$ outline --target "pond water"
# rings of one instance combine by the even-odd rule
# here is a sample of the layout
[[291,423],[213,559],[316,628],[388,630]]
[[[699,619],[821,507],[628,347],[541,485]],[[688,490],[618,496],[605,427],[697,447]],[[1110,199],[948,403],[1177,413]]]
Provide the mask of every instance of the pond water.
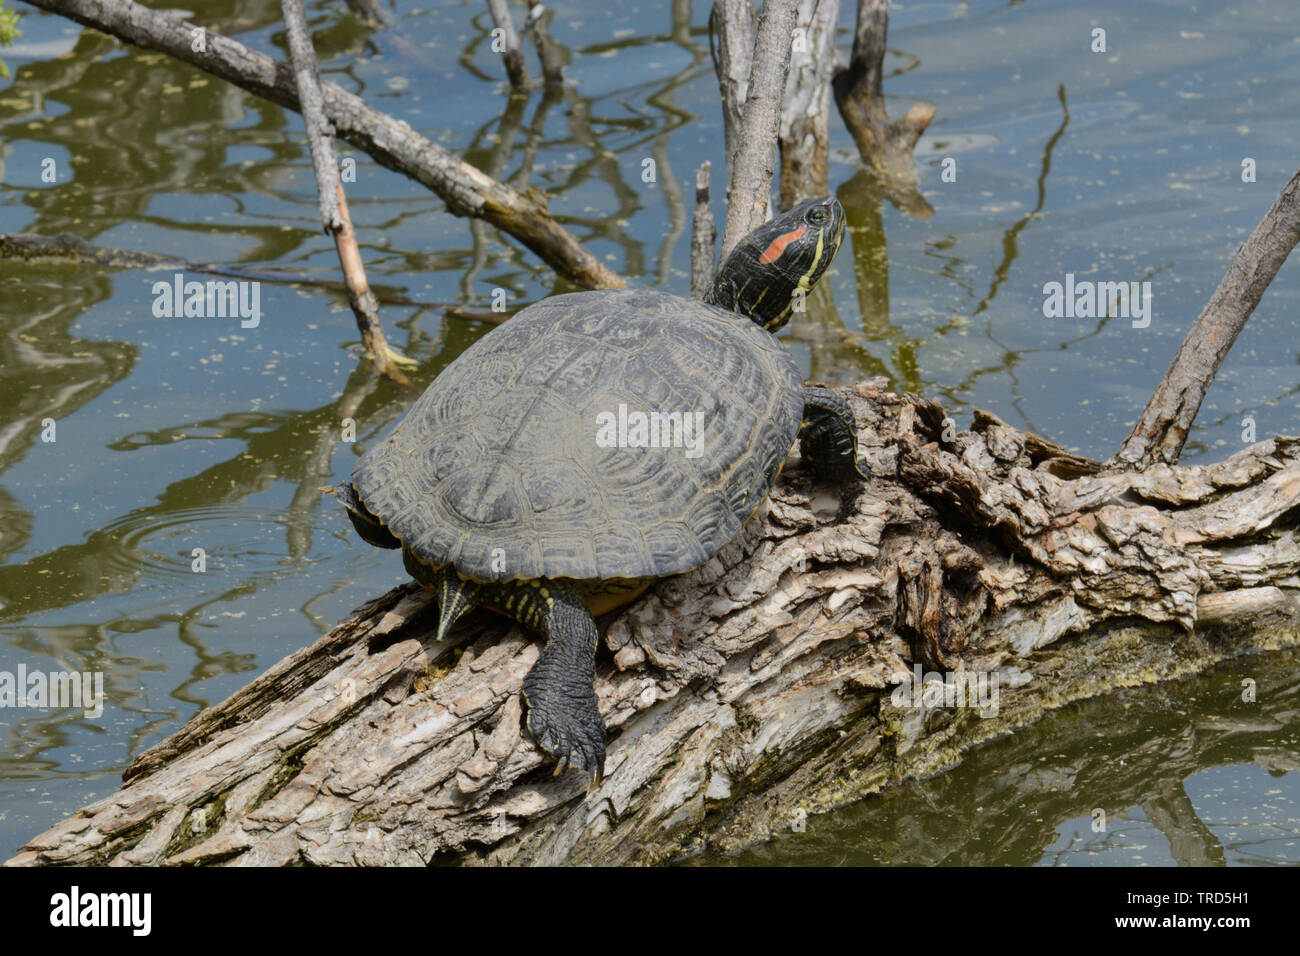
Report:
[[[886,87],[894,114],[929,99],[938,113],[916,153],[932,216],[917,220],[869,197],[849,134],[832,117],[832,185],[849,211],[849,237],[805,321],[784,337],[809,376],[830,383],[886,375],[895,386],[942,400],[963,426],[977,406],[1093,457],[1107,457],[1123,439],[1236,249],[1300,161],[1300,17],[1293,1],[910,2],[891,21]],[[358,363],[357,333],[338,290],[315,283],[262,282],[260,320],[155,318],[152,272],[87,264],[0,263],[0,670],[102,672],[104,712],[0,709],[0,854],[115,788],[130,759],[404,576],[399,559],[356,540],[342,511],[318,489],[347,474],[368,440],[387,431],[410,399]],[[970,756],[957,771],[856,804],[745,858],[745,862],[1042,863],[1297,862],[1300,703],[1289,656],[1230,665],[1222,673],[1077,706]],[[705,159],[724,169],[716,83],[708,56],[707,3],[555,0],[551,38],[564,49],[570,85],[560,98],[510,101],[478,0],[395,5],[401,31],[368,34],[335,2],[308,3],[324,74],[490,172],[544,190],[556,215],[594,253],[632,280],[686,294],[693,171]],[[336,255],[319,227],[311,164],[298,117],[189,68],[23,6],[22,38],[1,53],[14,78],[0,82],[0,231],[64,232],[123,249],[334,281]],[[419,186],[343,145],[357,165],[349,205],[390,339],[418,361],[422,385],[490,327],[443,311],[443,304],[487,310],[495,288],[515,307],[548,295],[555,276],[514,239],[450,214]],[[1184,460],[1206,461],[1242,447],[1243,436],[1297,432],[1300,266],[1286,266],[1242,335],[1204,404]],[[1151,320],[1044,317],[1043,285],[1068,276],[1151,284]],[[275,0],[208,0],[198,21],[245,44],[283,57]],[[1241,704],[1235,667],[1246,667],[1268,693]],[[344,409],[358,421],[358,442],[337,442]],[[848,55],[852,4],[842,12],[841,55]],[[1091,53],[1092,30],[1106,30],[1107,52]],[[1092,809],[1106,807],[1111,825],[1094,832]],[[941,178],[946,158],[957,161],[955,183]],[[194,573],[193,548],[206,552],[206,571]],[[1243,160],[1254,160],[1255,182],[1242,182]]]

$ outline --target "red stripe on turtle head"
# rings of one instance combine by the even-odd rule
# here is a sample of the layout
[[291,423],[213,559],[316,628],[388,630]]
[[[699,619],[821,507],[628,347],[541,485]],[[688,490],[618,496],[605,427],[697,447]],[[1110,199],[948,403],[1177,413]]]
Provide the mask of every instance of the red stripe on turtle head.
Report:
[[807,230],[807,225],[801,225],[796,229],[782,235],[773,240],[762,254],[759,261],[763,264],[769,264],[777,260],[791,243],[801,238]]

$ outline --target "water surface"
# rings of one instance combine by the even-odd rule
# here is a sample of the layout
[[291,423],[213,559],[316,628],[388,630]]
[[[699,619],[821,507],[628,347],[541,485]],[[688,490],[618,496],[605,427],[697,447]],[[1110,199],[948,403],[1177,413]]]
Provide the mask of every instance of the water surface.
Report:
[[[895,114],[924,98],[939,110],[918,151],[923,190],[936,213],[917,221],[870,197],[850,139],[834,117],[831,181],[850,213],[849,240],[806,318],[785,337],[808,376],[835,383],[886,374],[893,385],[943,400],[964,426],[976,406],[1098,458],[1116,449],[1226,265],[1300,159],[1300,20],[1293,2],[988,2],[908,3],[893,13],[887,87]],[[261,322],[154,318],[149,271],[0,261],[0,669],[102,671],[107,701],[98,719],[74,711],[0,710],[0,851],[6,853],[84,803],[113,791],[128,760],[404,576],[399,560],[356,541],[340,509],[319,497],[401,413],[408,398],[358,363],[354,322],[339,292],[319,285],[263,282]],[[335,2],[308,3],[325,75],[499,177],[546,191],[553,211],[587,248],[629,279],[686,293],[692,173],[703,159],[724,168],[717,90],[707,52],[706,4],[556,0],[549,32],[565,53],[571,84],[561,97],[511,101],[489,42],[485,5],[469,0],[396,3],[401,32],[368,34]],[[336,279],[336,253],[319,228],[312,170],[299,118],[196,71],[23,6],[22,39],[3,54],[15,77],[0,87],[0,231],[68,232],[106,246]],[[1231,862],[1294,862],[1295,764],[1263,765],[1251,749],[1189,750],[1145,793],[1140,779],[1109,802],[1126,806],[1123,829],[1100,841],[1077,822],[1096,804],[1081,790],[1059,805],[990,791],[988,782],[1043,764],[1068,778],[1047,728],[975,755],[961,771],[813,823],[810,838],[754,857],[829,862],[1172,862],[1169,850],[1140,821],[1180,783]],[[415,379],[423,384],[490,327],[443,314],[443,303],[484,310],[497,287],[518,307],[552,292],[556,279],[531,253],[484,224],[453,218],[429,192],[344,146],[358,164],[348,198],[371,281],[388,298],[382,315],[394,343],[422,362]],[[1207,397],[1185,459],[1204,462],[1240,449],[1247,417],[1260,437],[1297,429],[1297,266],[1289,265],[1268,292]],[[1179,727],[1220,720],[1252,740],[1251,720],[1213,693],[1162,690],[1186,724],[1127,726],[1122,715],[1146,705],[1147,691],[1083,708],[1104,731],[1089,759],[1103,764],[1172,748]],[[1068,274],[1108,281],[1151,281],[1154,316],[1146,329],[1120,319],[1044,319],[1042,286]],[[211,0],[198,21],[264,52],[284,56],[274,0]],[[1262,739],[1278,754],[1295,754],[1294,692]],[[1233,842],[1199,794],[1231,793],[1227,820],[1250,838]],[[355,445],[336,440],[345,412],[359,423]],[[1045,821],[1023,837],[1007,837],[1033,811]],[[1090,53],[1090,31],[1107,29],[1108,53]],[[845,4],[840,49],[847,56],[853,5]],[[944,158],[957,160],[957,182],[939,180]],[[1257,182],[1241,182],[1244,157],[1256,160]],[[206,572],[191,571],[193,548],[206,550]],[[657,182],[641,181],[645,158],[656,161]],[[42,441],[44,419],[57,422],[56,442]],[[44,160],[53,159],[58,181],[41,180]]]

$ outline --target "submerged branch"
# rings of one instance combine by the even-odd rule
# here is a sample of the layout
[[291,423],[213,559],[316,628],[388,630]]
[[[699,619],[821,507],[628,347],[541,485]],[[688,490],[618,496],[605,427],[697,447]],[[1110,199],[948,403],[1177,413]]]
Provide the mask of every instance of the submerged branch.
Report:
[[935,107],[928,103],[916,103],[896,122],[890,122],[883,92],[883,61],[886,50],[889,0],[858,0],[853,50],[849,66],[836,71],[832,84],[837,106],[865,164],[873,170],[887,197],[901,210],[918,218],[927,218],[934,210],[921,194],[912,152],[919,138],[934,117]]
[[1140,469],[1159,463],[1171,464],[1177,461],[1203,399],[1237,337],[1280,268],[1300,239],[1300,170],[1295,172],[1247,240],[1239,247],[1218,287],[1187,333],[1180,348],[1144,410],[1142,416],[1115,456],[1114,463]]
[[[28,233],[0,233],[0,259],[6,258],[37,262],[91,263],[117,269],[161,270],[167,269],[279,284],[300,285],[347,293],[344,281],[273,268],[259,268],[234,264],[192,262],[172,256],[95,245],[69,233],[44,236]],[[449,315],[462,308],[457,304],[444,301],[413,298],[386,286],[372,286],[371,290],[381,304],[387,304],[446,310]]]

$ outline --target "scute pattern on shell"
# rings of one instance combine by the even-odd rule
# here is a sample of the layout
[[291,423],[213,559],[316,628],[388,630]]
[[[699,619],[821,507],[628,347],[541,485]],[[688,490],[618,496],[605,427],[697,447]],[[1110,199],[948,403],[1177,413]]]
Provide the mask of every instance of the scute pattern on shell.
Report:
[[[365,453],[352,474],[361,501],[415,554],[432,565],[450,565],[479,580],[549,578],[602,579],[671,575],[700,565],[732,538],[763,498],[797,435],[803,408],[801,375],[791,356],[776,340],[748,319],[687,299],[643,289],[565,294],[534,304],[475,343],[444,370],[387,437]],[[684,448],[601,447],[596,443],[599,413],[618,415],[620,403],[630,412],[704,413],[701,455],[689,458]]]

